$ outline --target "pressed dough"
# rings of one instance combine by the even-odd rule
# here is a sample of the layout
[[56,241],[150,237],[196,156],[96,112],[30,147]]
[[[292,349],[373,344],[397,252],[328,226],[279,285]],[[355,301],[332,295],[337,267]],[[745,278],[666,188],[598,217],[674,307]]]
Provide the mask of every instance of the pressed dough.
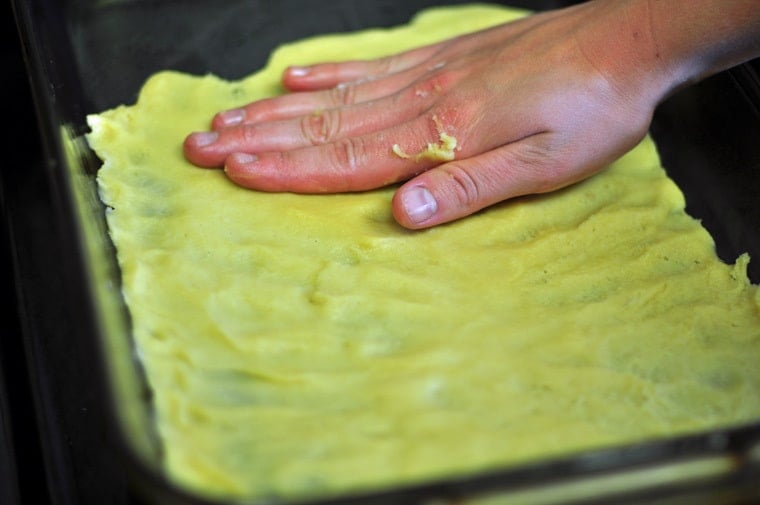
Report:
[[149,78],[136,103],[89,116],[88,143],[104,162],[97,179],[123,275],[123,292],[133,320],[134,335],[153,394],[168,476],[178,484],[201,494],[242,497],[330,494],[471,473],[601,447],[744,423],[760,418],[760,295],[746,277],[746,254],[731,265],[718,260],[710,235],[684,211],[683,194],[665,174],[650,138],[598,175],[563,191],[506,202],[459,222],[416,233],[400,228],[389,213],[393,187],[363,193],[313,196],[254,192],[233,185],[221,171],[194,168],[182,157],[181,143],[189,131],[206,129],[214,112],[280,93],[279,76],[287,64],[379,56],[526,15],[521,11],[485,5],[430,9],[403,27],[313,38],[280,47],[264,69],[238,82],[166,71]]

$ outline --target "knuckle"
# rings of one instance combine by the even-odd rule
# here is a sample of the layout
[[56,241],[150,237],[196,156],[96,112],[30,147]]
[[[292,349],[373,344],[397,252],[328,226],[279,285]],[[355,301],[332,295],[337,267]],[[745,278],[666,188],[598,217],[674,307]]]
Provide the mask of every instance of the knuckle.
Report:
[[306,141],[313,145],[320,145],[330,142],[337,137],[340,130],[341,117],[341,113],[339,109],[328,109],[323,111],[319,111],[301,118],[300,123],[302,135]]
[[331,144],[332,150],[332,158],[335,167],[347,174],[355,173],[362,164],[362,160],[365,158],[366,150],[362,138],[347,137],[338,140]]
[[515,153],[515,158],[511,166],[519,167],[519,176],[530,182],[532,191],[538,193],[543,193],[551,191],[557,188],[557,181],[561,174],[568,172],[571,168],[567,161],[555,150],[546,145],[539,143],[532,143]]
[[222,131],[220,135],[227,143],[229,149],[240,149],[244,150],[250,148],[254,148],[260,145],[262,138],[260,127],[256,124],[246,124],[241,127],[237,127],[231,130]]
[[448,92],[456,82],[457,76],[452,72],[441,70],[437,70],[415,80],[411,85],[404,90],[403,98],[408,101],[419,101],[428,102],[431,100],[439,98]]
[[258,129],[256,124],[246,124],[241,128],[236,130],[239,134],[239,139],[243,144],[247,144],[255,141],[258,137]]
[[457,203],[462,206],[469,209],[478,206],[483,194],[482,189],[477,179],[467,170],[456,164],[449,164],[442,167],[449,179],[449,186]]
[[397,57],[394,55],[381,58],[376,61],[376,67],[375,72],[380,75],[390,74],[394,72],[398,66],[397,61]]
[[352,105],[356,102],[356,84],[351,82],[342,82],[327,91],[330,103],[337,107]]

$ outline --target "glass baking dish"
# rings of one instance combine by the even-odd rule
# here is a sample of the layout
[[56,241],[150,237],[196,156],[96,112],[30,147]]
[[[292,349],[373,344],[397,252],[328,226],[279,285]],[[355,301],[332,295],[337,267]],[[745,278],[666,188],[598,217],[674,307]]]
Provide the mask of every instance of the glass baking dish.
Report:
[[[150,395],[131,341],[129,315],[119,288],[119,270],[104,222],[104,210],[97,196],[95,177],[100,163],[84,141],[86,115],[135,101],[140,85],[154,72],[170,69],[197,74],[212,73],[227,79],[239,79],[264,65],[270,52],[280,44],[312,35],[402,24],[424,7],[465,3],[451,0],[395,0],[314,2],[306,0],[228,0],[223,7],[209,0],[68,0],[15,0],[13,4],[24,46],[46,152],[44,175],[53,189],[55,224],[70,239],[61,252],[61,268],[69,269],[70,286],[64,301],[78,316],[77,337],[93,350],[92,377],[109,420],[109,443],[128,477],[129,491],[148,504],[201,504],[209,501],[175,485],[162,471],[161,448],[152,423]],[[753,424],[687,436],[581,453],[566,458],[501,469],[482,474],[329,499],[323,503],[603,503],[624,499],[631,503],[705,501],[718,496],[726,503],[760,498],[760,420]],[[713,236],[720,256],[731,262],[743,251],[760,258],[760,142],[760,81],[756,62],[750,62],[677,93],[658,109],[651,130],[666,169],[686,194],[688,212],[701,220]],[[570,2],[515,1],[504,5],[547,10]],[[760,283],[760,264],[749,263],[751,281]]]

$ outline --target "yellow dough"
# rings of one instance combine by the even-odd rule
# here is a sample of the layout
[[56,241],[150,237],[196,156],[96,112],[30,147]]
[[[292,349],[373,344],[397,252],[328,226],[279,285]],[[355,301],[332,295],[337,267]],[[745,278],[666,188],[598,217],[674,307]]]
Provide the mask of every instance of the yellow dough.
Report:
[[[428,143],[425,148],[413,156],[417,162],[424,159],[438,161],[449,161],[455,159],[455,151],[457,148],[457,139],[445,132],[437,117],[433,116],[435,122],[439,133],[439,139],[438,143]],[[393,144],[392,149],[393,153],[402,158],[413,158],[407,153],[397,144]]]
[[188,132],[206,129],[214,112],[282,92],[278,78],[287,64],[379,56],[522,16],[526,12],[478,5],[427,10],[404,27],[314,38],[280,47],[264,70],[237,82],[165,71],[148,79],[136,103],[89,116],[88,143],[104,162],[97,180],[123,275],[123,293],[132,316],[135,338],[152,390],[167,472],[177,484],[204,495],[241,497],[322,495],[470,473],[602,446],[621,444],[760,420],[760,296],[746,276],[747,255],[728,266],[717,258],[712,240],[700,223],[685,213],[682,193],[664,173],[650,138],[598,176],[553,194],[512,200],[455,223],[420,232],[403,230],[389,213],[393,187],[359,194],[309,196],[255,192],[237,187],[218,170],[197,169],[184,160],[180,146]]

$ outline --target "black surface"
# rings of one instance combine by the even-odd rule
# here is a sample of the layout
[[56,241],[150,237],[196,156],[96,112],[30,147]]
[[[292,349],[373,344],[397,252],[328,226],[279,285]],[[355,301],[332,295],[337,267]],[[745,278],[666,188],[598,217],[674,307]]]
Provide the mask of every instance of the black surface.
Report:
[[88,370],[87,356],[77,344],[76,321],[72,322],[64,296],[59,230],[55,225],[55,209],[44,167],[47,162],[21,44],[10,4],[5,2],[3,15],[4,59],[3,95],[9,109],[6,124],[9,128],[8,156],[0,174],[0,287],[2,294],[0,321],[0,505],[95,504],[138,504],[125,490],[121,468],[104,440],[102,422],[106,417],[90,383],[95,378]]
[[3,94],[11,124],[6,120],[6,130],[10,136],[5,155],[7,160],[0,172],[0,291],[0,401],[0,504],[45,503],[46,492],[44,475],[40,474],[41,458],[23,346],[13,257],[15,253],[9,227],[8,192],[13,190],[13,171],[30,163],[39,163],[42,156],[32,100],[17,33],[10,7],[6,1],[3,8],[3,59],[5,70],[2,80]]
[[[270,52],[280,44],[315,35],[373,27],[394,26],[407,22],[419,10],[430,7],[462,4],[468,0],[374,0],[370,1],[336,0],[316,3],[312,0],[290,0],[286,2],[267,0],[225,0],[224,9],[219,10],[219,4],[205,0],[183,0],[184,12],[178,12],[177,2],[122,2],[101,8],[91,1],[72,2],[67,18],[83,88],[82,98],[85,111],[96,113],[123,103],[134,103],[137,92],[145,79],[156,71],[170,69],[196,74],[212,73],[227,79],[238,79],[265,65]],[[578,0],[493,0],[497,3],[539,10],[574,4]]]
[[670,176],[685,194],[687,212],[699,219],[715,240],[717,253],[726,262],[733,263],[740,254],[748,252],[753,259],[748,266],[748,276],[755,283],[760,283],[760,206],[758,197],[760,190],[760,59],[716,75],[672,97],[660,106],[651,129],[654,138],[659,141],[661,159]]

